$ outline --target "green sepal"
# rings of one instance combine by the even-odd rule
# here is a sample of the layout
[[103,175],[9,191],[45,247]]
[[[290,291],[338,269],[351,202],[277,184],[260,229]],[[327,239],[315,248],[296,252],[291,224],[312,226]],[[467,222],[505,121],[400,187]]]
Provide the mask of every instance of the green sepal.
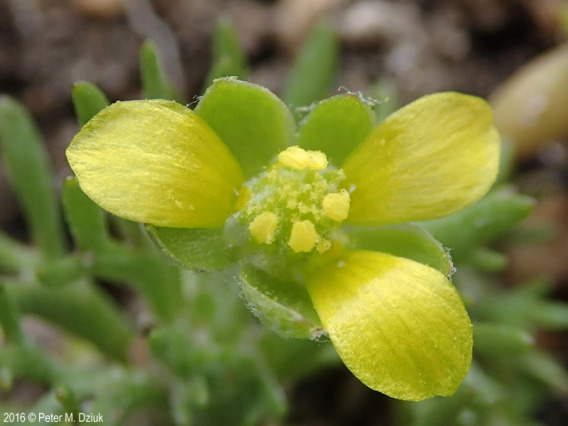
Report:
[[241,270],[239,281],[249,308],[262,323],[284,337],[316,339],[323,334],[323,330],[305,287],[291,281],[283,282],[263,271],[250,265],[246,265]]
[[82,127],[86,123],[100,111],[110,104],[108,99],[106,96],[98,87],[91,83],[82,81],[75,83],[71,91],[71,95],[75,111],[79,123]]
[[142,46],[140,52],[140,74],[142,86],[142,91],[146,99],[151,99],[180,100],[176,93],[163,68],[156,45],[151,41],[146,41]]
[[386,253],[413,260],[431,267],[448,276],[453,272],[453,267],[451,258],[441,244],[432,236],[420,226],[413,224],[402,224],[375,228],[357,227],[345,227],[344,230],[347,234],[349,239],[349,246],[354,249],[365,250],[371,250]]
[[295,126],[291,113],[278,97],[263,87],[231,78],[222,78],[216,80],[207,90],[196,107],[195,111],[217,134],[229,148],[240,164],[245,176],[251,176],[257,173],[272,159],[281,151],[291,144],[294,138]]
[[446,247],[451,250],[453,261],[468,263],[470,254],[475,248],[491,242],[497,237],[507,232],[527,217],[531,212],[534,206],[534,200],[529,197],[517,194],[508,187],[502,187],[491,192],[478,202],[456,213],[444,218],[420,223],[421,225]]
[[37,245],[44,258],[51,260],[61,257],[64,251],[63,234],[54,188],[52,184],[52,173],[47,152],[30,115],[22,104],[6,96],[0,96],[0,146],[11,183],[16,194],[28,223],[32,239]]
[[369,107],[360,97],[350,94],[331,97],[318,103],[301,124],[297,141],[298,146],[308,150],[320,150],[326,154],[330,162],[337,166],[341,165],[350,152],[366,138],[374,126],[375,122],[373,112]]
[[192,270],[218,270],[223,269],[233,264],[237,259],[237,249],[229,246],[224,237],[222,228],[215,228],[211,229],[201,228],[179,228],[157,227],[150,225],[145,225],[150,236],[166,254],[186,268]]
[[109,241],[102,210],[89,198],[82,191],[76,178],[69,177],[63,182],[62,191],[62,198],[65,216],[74,240],[80,250],[102,250]]
[[494,323],[474,323],[473,329],[474,351],[476,354],[493,357],[498,356],[514,356],[526,352],[534,347],[534,340],[530,334],[523,330],[515,327]]
[[[336,34],[330,26],[324,23],[319,23],[313,28],[302,46],[292,67],[283,92],[283,100],[293,107],[307,106],[318,100],[323,99],[328,94],[336,72],[338,60],[338,43]],[[299,112],[295,116],[300,117]]]
[[241,47],[234,25],[230,19],[223,17],[217,20],[213,35],[212,56],[212,65],[205,81],[205,89],[211,85],[216,78],[234,76],[242,80],[246,80],[248,75],[248,69],[245,55]]

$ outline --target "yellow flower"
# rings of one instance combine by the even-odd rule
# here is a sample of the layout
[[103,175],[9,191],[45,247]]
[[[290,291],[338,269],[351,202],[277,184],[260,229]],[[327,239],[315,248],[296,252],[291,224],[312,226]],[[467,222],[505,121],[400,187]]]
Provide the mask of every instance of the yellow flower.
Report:
[[[295,134],[292,116],[279,99],[259,86],[231,79],[218,79],[206,93],[194,111],[173,102],[159,100],[118,102],[104,110],[86,124],[67,149],[68,160],[84,192],[105,209],[121,217],[153,225],[152,234],[170,252],[186,246],[191,265],[200,267],[199,261],[234,259],[241,267],[244,292],[261,318],[269,323],[310,322],[310,333],[321,324],[345,364],[365,385],[396,398],[414,400],[453,393],[464,378],[471,361],[472,337],[471,323],[458,293],[447,277],[451,268],[429,266],[403,256],[385,253],[376,227],[442,217],[457,211],[484,196],[496,177],[499,155],[499,137],[494,128],[490,108],[480,98],[454,93],[427,95],[396,112],[376,127],[371,112],[357,96],[341,95],[319,103]],[[267,308],[262,300],[278,305],[278,309]]]

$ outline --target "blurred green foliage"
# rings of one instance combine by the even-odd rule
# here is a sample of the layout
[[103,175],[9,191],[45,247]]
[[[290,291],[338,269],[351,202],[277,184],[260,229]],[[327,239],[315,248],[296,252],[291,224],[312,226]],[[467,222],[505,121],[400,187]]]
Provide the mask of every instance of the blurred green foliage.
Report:
[[[0,349],[0,385],[6,397],[17,382],[40,383],[45,391],[31,406],[21,406],[8,398],[0,402],[1,412],[101,413],[107,425],[139,424],[140,416],[145,416],[147,424],[244,425],[283,424],[288,407],[283,387],[338,361],[332,345],[283,339],[259,326],[243,305],[233,278],[235,271],[208,273],[188,272],[175,265],[154,245],[143,227],[105,214],[83,193],[73,177],[62,183],[61,202],[43,143],[27,110],[16,101],[3,95],[0,99],[0,150],[26,222],[31,243],[26,245],[0,231],[0,322],[3,333]],[[568,306],[549,300],[550,286],[540,280],[504,289],[496,272],[502,271],[507,261],[499,245],[530,212],[534,201],[516,192],[506,179],[511,173],[503,169],[501,181],[484,199],[454,216],[419,224],[449,249],[457,271],[452,275],[474,321],[474,362],[466,380],[454,396],[415,403],[392,401],[398,425],[537,425],[534,415],[543,401],[568,390],[567,372],[552,356],[534,344],[538,330],[565,330],[568,326]],[[283,97],[293,107],[307,106],[328,94],[337,62],[337,44],[333,32],[323,24],[313,30],[293,67]],[[247,76],[247,63],[230,22],[221,20],[214,35],[213,65],[207,81],[226,75]],[[158,52],[152,43],[145,43],[140,54],[143,94],[150,98],[178,99],[160,64]],[[105,95],[91,83],[81,82],[72,89],[72,99],[81,126],[109,103]],[[49,350],[32,337],[25,319],[32,314],[65,331],[53,338],[58,351]],[[389,86],[378,86],[372,90],[391,101],[374,105],[379,121],[396,108],[396,92]],[[449,268],[445,253],[431,260],[441,268]],[[408,228],[408,238],[420,238],[423,244],[432,244],[429,239]],[[139,315],[138,298],[143,301],[145,316]],[[111,296],[114,286],[126,301]]]

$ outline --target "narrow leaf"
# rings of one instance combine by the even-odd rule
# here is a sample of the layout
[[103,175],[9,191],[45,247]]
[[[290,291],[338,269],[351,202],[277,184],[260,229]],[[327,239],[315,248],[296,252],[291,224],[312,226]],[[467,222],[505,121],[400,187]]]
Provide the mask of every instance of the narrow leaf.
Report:
[[0,145],[7,167],[8,175],[28,223],[33,241],[37,244],[40,251],[46,259],[56,259],[63,254],[63,235],[54,188],[52,184],[52,172],[47,153],[32,119],[24,106],[9,97],[3,96],[0,100]]
[[314,102],[323,98],[328,94],[337,69],[338,43],[334,32],[327,24],[321,23],[315,26],[304,43],[294,63],[283,92],[283,100],[288,104],[294,107],[307,106]]
[[234,76],[242,80],[246,80],[248,75],[248,69],[245,55],[242,49],[234,26],[231,20],[226,18],[221,18],[217,21],[213,36],[213,43],[212,50],[213,62],[210,70],[206,78],[205,86],[203,92],[212,84],[216,78]]
[[80,125],[82,126],[86,123],[101,110],[110,104],[106,96],[98,87],[91,83],[87,82],[77,82],[73,87],[71,94],[76,114]]
[[176,100],[179,98],[176,94],[174,89],[166,74],[160,61],[159,53],[155,44],[151,41],[147,41],[142,45],[140,53],[140,68],[142,88],[145,98],[150,99],[155,99]]

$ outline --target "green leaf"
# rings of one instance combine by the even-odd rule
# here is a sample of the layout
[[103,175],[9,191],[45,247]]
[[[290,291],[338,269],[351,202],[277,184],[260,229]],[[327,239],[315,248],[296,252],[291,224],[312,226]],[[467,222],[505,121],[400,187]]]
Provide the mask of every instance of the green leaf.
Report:
[[203,228],[178,228],[156,227],[147,224],[146,228],[149,234],[165,253],[180,263],[185,267],[192,270],[219,270],[227,267],[234,263],[237,259],[237,252],[235,248],[229,247],[224,237],[222,228],[207,229]]
[[[297,381],[303,378],[311,375],[326,368],[335,367],[341,364],[341,361],[330,342],[319,342],[316,344],[312,341],[304,339],[287,339],[275,333],[264,333],[258,343],[259,347],[270,366],[272,372],[277,375],[280,381]],[[302,363],[297,361],[302,359]]]
[[40,282],[47,287],[61,287],[75,283],[85,277],[86,269],[82,261],[79,257],[69,256],[49,263],[38,269],[37,276]]
[[80,188],[77,179],[73,178],[69,178],[64,181],[62,191],[62,197],[65,216],[75,242],[81,250],[100,250],[109,242],[108,235],[104,221],[102,210],[89,198],[86,196]]
[[242,268],[239,278],[243,293],[250,309],[261,322],[272,329],[283,337],[304,338],[315,339],[324,334],[307,292],[303,286],[292,282],[283,282],[271,276],[268,273],[249,265]]
[[273,158],[293,142],[295,127],[294,121],[288,109],[279,98],[263,87],[231,78],[222,78],[215,81],[205,93],[196,107],[195,112],[204,119],[230,149],[239,162],[245,175],[250,176],[257,173]]
[[453,268],[451,259],[440,243],[436,240],[427,232],[418,225],[410,224],[403,224],[373,228],[347,227],[344,228],[349,238],[349,244],[352,249],[371,250],[386,253],[405,258],[410,259],[429,266],[439,271],[448,277],[452,272]]
[[473,328],[474,352],[481,355],[494,357],[496,356],[505,357],[517,355],[526,352],[534,347],[534,339],[528,333],[523,330],[518,328],[495,323],[475,323]]
[[15,272],[25,269],[33,269],[38,263],[38,257],[36,252],[28,247],[14,240],[7,235],[0,231],[0,270]]
[[213,37],[212,56],[213,62],[210,70],[206,78],[204,92],[212,83],[216,78],[234,76],[242,80],[246,80],[248,75],[248,69],[245,55],[240,45],[235,28],[231,20],[227,18],[218,19],[214,30]]
[[499,252],[482,247],[473,249],[468,254],[468,264],[484,271],[495,272],[503,270],[507,266],[508,260],[506,256]]
[[64,249],[62,228],[54,189],[52,184],[53,178],[48,156],[37,130],[27,110],[18,102],[6,96],[1,96],[0,101],[0,145],[6,164],[9,178],[15,191],[27,220],[32,238],[45,259],[58,259],[63,253]]
[[509,188],[505,187],[491,192],[478,202],[466,208],[459,212],[444,218],[420,223],[421,225],[446,247],[450,249],[455,262],[467,262],[471,251],[475,248],[490,242],[511,229],[527,217],[533,209],[534,202],[532,198],[517,194]]
[[74,393],[68,386],[64,385],[60,385],[55,388],[54,393],[56,398],[61,405],[65,413],[71,413],[74,418],[79,419],[79,413],[81,412],[81,408]]
[[140,52],[140,67],[142,90],[145,98],[152,99],[179,100],[178,97],[162,66],[156,45],[151,41],[146,41],[142,46]]
[[399,96],[398,91],[393,81],[382,77],[381,80],[377,82],[370,87],[365,92],[375,99],[375,104],[373,108],[378,123],[383,121],[391,114],[400,108]]
[[564,393],[568,391],[568,374],[562,365],[548,354],[542,351],[538,351],[531,351],[523,355],[520,360],[520,368],[527,374],[553,389]]
[[303,45],[293,65],[283,91],[283,100],[293,107],[306,106],[327,96],[336,73],[338,58],[338,41],[333,29],[325,23],[319,23],[312,30]]
[[349,94],[350,95],[339,95],[319,102],[302,123],[299,132],[297,143],[300,147],[309,150],[319,150],[325,153],[331,163],[340,166],[348,155],[370,132],[374,126],[375,122],[373,113],[366,103],[357,96]]
[[47,356],[46,352],[32,346],[24,345],[16,345],[11,344],[0,347],[0,364],[3,368],[7,368],[14,377],[22,378],[39,382],[48,385],[58,378],[60,370],[54,362]]
[[528,317],[535,323],[537,327],[548,330],[563,330],[568,329],[568,304],[559,302],[540,301],[528,313]]
[[2,327],[4,337],[7,341],[20,344],[25,340],[20,326],[20,316],[16,305],[13,300],[11,295],[6,290],[4,285],[0,280],[0,324]]
[[38,315],[54,323],[71,332],[92,342],[104,353],[117,360],[125,361],[133,337],[130,328],[109,299],[104,294],[85,284],[81,285],[76,285],[59,288],[47,288],[32,284],[24,284],[13,286],[9,288],[22,313]]
[[98,87],[91,83],[87,82],[77,82],[73,87],[71,94],[76,114],[80,125],[82,126],[100,111],[110,104],[106,96]]
[[92,259],[92,271],[95,276],[106,280],[118,282],[125,282],[131,285],[142,294],[148,304],[156,315],[163,321],[170,321],[174,319],[181,309],[183,300],[181,289],[181,270],[168,262],[158,253],[151,255],[130,248],[118,246],[113,249],[97,253]]

